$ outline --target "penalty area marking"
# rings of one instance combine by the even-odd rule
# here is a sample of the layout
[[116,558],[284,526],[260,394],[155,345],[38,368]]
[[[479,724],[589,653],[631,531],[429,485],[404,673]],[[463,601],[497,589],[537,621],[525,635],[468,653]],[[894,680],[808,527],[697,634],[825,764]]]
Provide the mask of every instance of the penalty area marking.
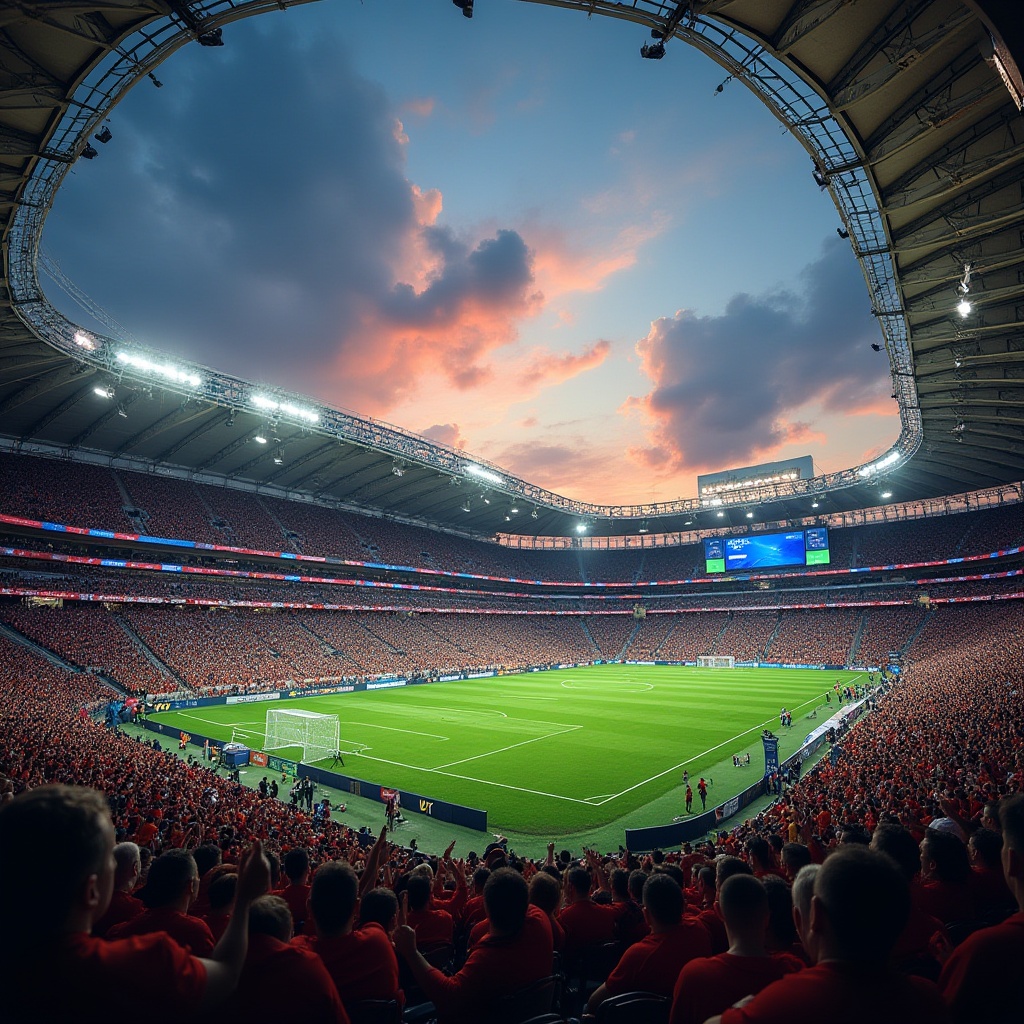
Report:
[[[672,767],[604,799],[593,806],[601,806],[610,801],[618,798],[679,769],[704,757],[712,752],[753,732],[760,730],[776,721],[778,716],[774,716],[759,725],[750,728],[677,765]],[[795,706],[793,710],[798,711],[809,704],[816,702],[819,698],[817,696],[799,705]]]
[[465,714],[490,715],[504,718],[508,717],[506,713],[493,709],[456,708],[441,706],[424,705],[422,706],[409,706],[397,708],[400,713],[407,713],[432,714],[439,711]]
[[347,720],[346,724],[378,729],[432,738],[441,741],[449,741],[450,737],[437,734],[422,732],[396,727],[383,726],[378,724],[361,722],[353,720]]
[[435,768],[433,769],[370,756],[365,759],[394,766],[432,774],[436,774],[482,785],[495,787],[533,795],[591,806],[590,802],[586,800],[527,788],[453,773]]
[[474,760],[495,755],[518,747],[571,732],[583,727],[579,725],[565,727],[559,731],[528,739],[494,750],[438,766],[435,770],[447,768]]

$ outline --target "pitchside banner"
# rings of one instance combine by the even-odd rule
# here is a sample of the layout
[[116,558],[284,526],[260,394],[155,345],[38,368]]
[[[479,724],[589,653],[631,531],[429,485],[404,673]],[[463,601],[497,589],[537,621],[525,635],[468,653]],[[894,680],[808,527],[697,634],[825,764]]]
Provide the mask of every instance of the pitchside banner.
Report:
[[765,765],[765,777],[779,771],[778,742],[779,744],[778,736],[762,734],[762,741],[764,749]]

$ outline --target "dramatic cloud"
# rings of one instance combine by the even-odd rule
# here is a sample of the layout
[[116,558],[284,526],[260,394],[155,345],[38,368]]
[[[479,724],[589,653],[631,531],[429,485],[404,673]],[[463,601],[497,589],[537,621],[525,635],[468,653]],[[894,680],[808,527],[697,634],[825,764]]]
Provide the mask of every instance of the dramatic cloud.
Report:
[[462,437],[458,423],[446,423],[444,424],[435,424],[420,432],[423,436],[431,440],[458,450],[464,450],[466,446],[466,440]]
[[806,409],[811,406],[827,414],[878,413],[881,395],[888,390],[888,362],[869,349],[879,330],[868,312],[863,280],[847,246],[833,240],[826,245],[820,258],[801,273],[797,289],[763,296],[735,295],[723,315],[702,317],[685,310],[654,323],[648,335],[636,345],[643,370],[654,384],[648,395],[628,401],[626,408],[643,412],[653,423],[647,445],[632,451],[639,462],[671,471],[684,465],[700,469],[719,469],[765,459],[785,444],[821,439],[814,423],[807,422]]
[[[48,240],[75,282],[126,324],[146,324],[145,340],[163,351],[307,393],[369,414],[387,414],[430,372],[458,390],[481,385],[495,375],[488,355],[516,340],[518,322],[538,309],[531,252],[518,232],[493,228],[490,237],[463,238],[437,223],[443,200],[436,189],[421,189],[405,177],[405,131],[382,91],[355,74],[344,41],[327,33],[307,41],[280,29],[272,35],[251,30],[241,50],[181,55],[162,69],[163,90],[140,88],[113,118],[114,142],[76,174],[90,175],[88,203],[76,201],[74,182],[61,193]],[[429,114],[430,101],[412,101],[409,112]],[[269,107],[249,99],[270,94]],[[94,250],[97,238],[104,239],[101,259]]]

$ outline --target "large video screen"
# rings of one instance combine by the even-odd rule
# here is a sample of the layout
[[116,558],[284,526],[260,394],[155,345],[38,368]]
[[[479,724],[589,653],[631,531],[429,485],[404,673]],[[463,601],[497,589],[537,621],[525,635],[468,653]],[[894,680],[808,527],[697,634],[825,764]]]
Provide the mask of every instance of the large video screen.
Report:
[[820,527],[806,530],[780,533],[708,538],[704,540],[706,573],[734,572],[793,566],[830,564],[828,530]]

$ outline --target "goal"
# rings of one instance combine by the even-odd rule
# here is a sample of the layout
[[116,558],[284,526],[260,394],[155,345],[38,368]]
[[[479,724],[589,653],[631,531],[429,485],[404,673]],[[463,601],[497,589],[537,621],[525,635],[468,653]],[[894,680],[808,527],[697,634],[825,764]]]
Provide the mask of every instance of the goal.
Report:
[[302,747],[302,762],[311,763],[334,755],[339,747],[340,725],[338,716],[300,710],[268,709],[266,713],[265,738],[264,748],[267,752],[288,747]]
[[698,667],[707,668],[735,668],[735,658],[732,656],[698,656],[697,661]]

